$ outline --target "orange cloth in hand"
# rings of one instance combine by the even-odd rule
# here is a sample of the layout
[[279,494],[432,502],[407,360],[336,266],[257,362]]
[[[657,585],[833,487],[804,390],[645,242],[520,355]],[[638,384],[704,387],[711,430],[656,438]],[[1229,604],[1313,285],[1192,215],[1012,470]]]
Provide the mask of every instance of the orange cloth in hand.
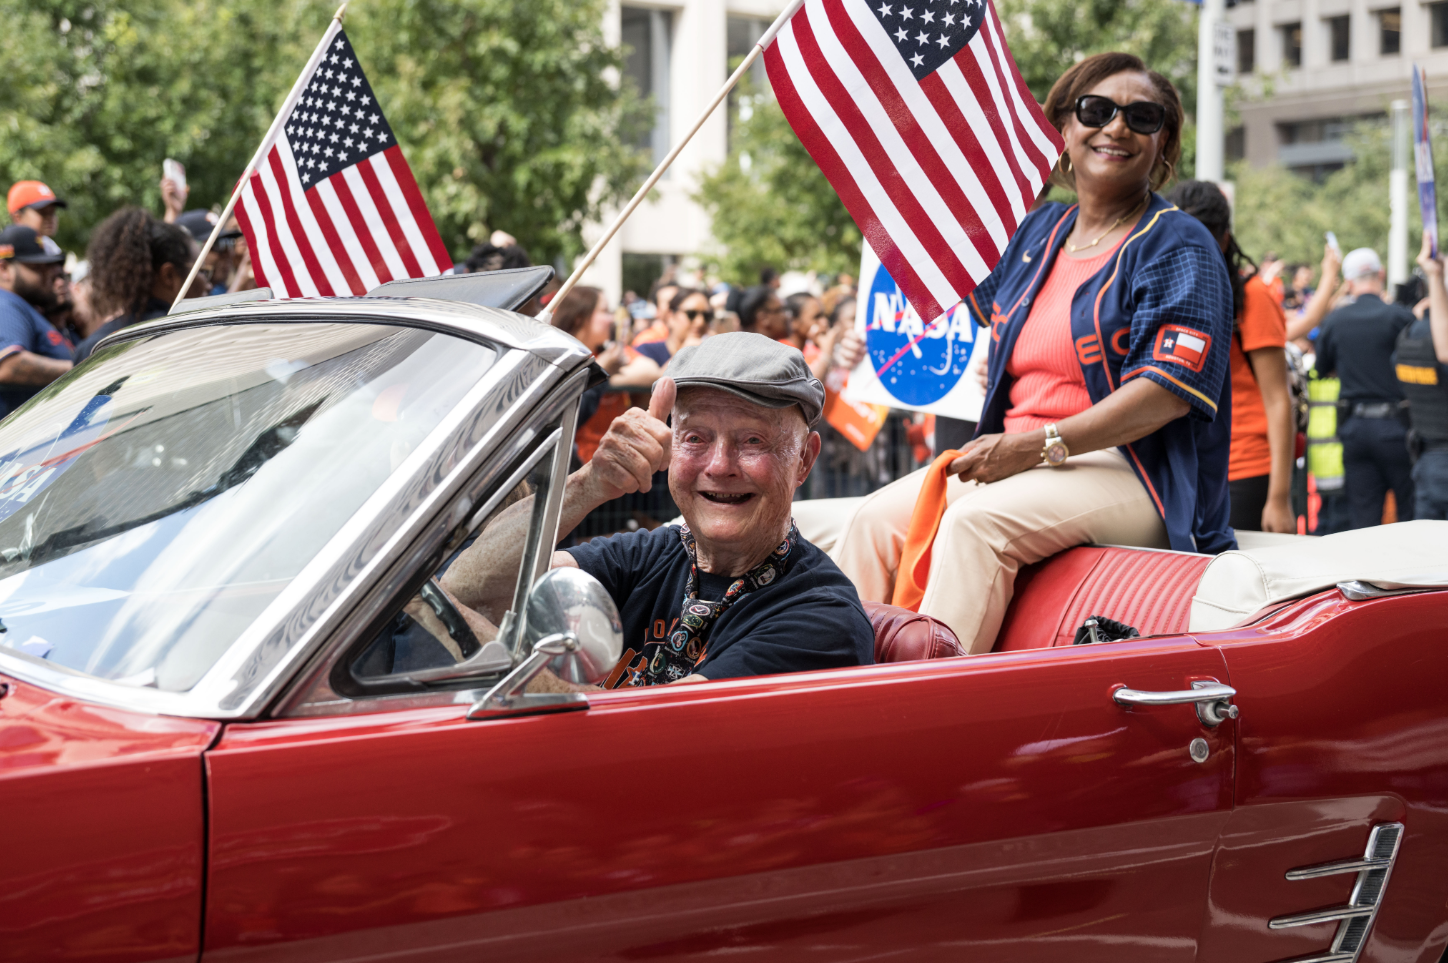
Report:
[[908,528],[895,584],[892,604],[917,612],[923,598],[930,569],[932,548],[946,505],[947,470],[952,461],[961,456],[960,450],[947,450],[939,455],[926,471]]

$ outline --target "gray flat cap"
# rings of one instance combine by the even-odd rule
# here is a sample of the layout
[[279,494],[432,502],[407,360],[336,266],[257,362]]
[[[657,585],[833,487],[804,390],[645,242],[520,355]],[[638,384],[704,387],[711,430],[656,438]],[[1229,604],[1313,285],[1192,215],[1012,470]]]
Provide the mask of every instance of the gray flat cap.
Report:
[[670,360],[664,375],[673,379],[680,389],[692,386],[718,388],[765,407],[781,409],[798,404],[808,425],[812,427],[820,420],[825,399],[824,386],[812,374],[801,353],[792,347],[751,332],[731,332],[706,338],[701,344],[683,348]]

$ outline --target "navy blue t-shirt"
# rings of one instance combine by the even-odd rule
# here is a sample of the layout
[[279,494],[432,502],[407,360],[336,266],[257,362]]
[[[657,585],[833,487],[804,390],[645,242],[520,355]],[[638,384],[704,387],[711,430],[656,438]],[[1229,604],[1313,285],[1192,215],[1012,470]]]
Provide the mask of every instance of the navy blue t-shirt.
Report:
[[635,350],[654,361],[661,367],[667,365],[672,356],[665,341],[656,341],[633,346]]
[[[705,655],[695,670],[710,680],[873,664],[874,632],[852,583],[824,553],[800,537],[788,560],[785,576],[742,597],[718,618],[708,635]],[[581,569],[601,581],[620,610],[624,636],[624,656],[603,685],[609,689],[630,685],[630,675],[642,672],[660,645],[665,644],[680,615],[690,566],[677,526],[665,526],[652,531],[643,530],[596,539],[569,550]],[[700,596],[708,601],[720,599],[732,579],[701,574]]]
[[[0,289],[0,359],[22,350],[45,357],[70,361],[72,348],[70,342],[24,299],[12,292]],[[36,385],[0,385],[0,418],[14,410],[38,392],[44,386]]]

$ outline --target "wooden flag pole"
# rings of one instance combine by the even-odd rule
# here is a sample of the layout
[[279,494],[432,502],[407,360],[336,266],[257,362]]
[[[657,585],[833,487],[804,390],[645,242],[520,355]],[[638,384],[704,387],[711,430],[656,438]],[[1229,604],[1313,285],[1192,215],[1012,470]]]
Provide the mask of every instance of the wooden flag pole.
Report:
[[683,137],[665,157],[603,234],[594,244],[537,318],[546,323],[550,322],[555,308],[576,285],[582,276],[656,184],[681,152],[773,39],[780,29],[803,4],[806,0],[792,0],[765,32]]
[[[174,301],[171,310],[181,303],[200,270],[216,239],[230,217],[250,177],[269,148],[281,124],[294,108],[303,91],[303,79],[311,76],[319,61],[325,54],[333,34],[329,27],[302,71],[260,145],[239,179],[233,193],[218,219]],[[345,0],[337,10],[332,20],[340,27],[350,0]]]

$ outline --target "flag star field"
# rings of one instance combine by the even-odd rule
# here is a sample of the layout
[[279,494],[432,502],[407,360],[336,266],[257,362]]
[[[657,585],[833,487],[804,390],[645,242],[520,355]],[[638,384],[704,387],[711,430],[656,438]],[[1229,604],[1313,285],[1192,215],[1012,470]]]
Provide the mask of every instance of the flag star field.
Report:
[[969,43],[979,30],[984,13],[984,0],[898,0],[891,2],[874,0],[870,8],[887,32],[917,80],[922,80],[952,58]]
[[330,46],[330,51],[320,64],[285,125],[286,133],[296,159],[299,179],[308,187],[371,155],[382,152],[397,142],[382,113],[344,33],[339,33]]

